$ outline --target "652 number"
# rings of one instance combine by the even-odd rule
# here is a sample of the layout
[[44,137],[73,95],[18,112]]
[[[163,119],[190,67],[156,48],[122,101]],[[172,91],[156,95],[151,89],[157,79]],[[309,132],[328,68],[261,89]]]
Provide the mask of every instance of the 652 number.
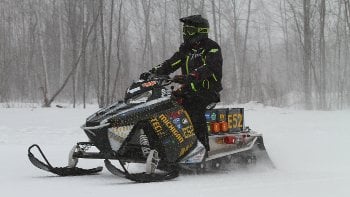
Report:
[[229,129],[242,128],[243,126],[243,117],[241,113],[238,113],[234,114],[228,114],[227,119],[228,117],[228,127]]

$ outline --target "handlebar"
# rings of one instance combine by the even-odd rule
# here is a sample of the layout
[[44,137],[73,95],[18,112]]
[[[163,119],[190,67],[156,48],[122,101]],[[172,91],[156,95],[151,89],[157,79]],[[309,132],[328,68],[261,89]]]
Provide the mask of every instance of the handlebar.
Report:
[[171,84],[172,82],[173,84],[173,79],[171,78],[167,75],[158,75],[150,77],[149,81],[150,80],[158,81],[164,86],[166,86]]
[[153,80],[163,80],[167,81],[171,80],[172,82],[172,78],[171,78],[167,75],[156,75],[150,78]]

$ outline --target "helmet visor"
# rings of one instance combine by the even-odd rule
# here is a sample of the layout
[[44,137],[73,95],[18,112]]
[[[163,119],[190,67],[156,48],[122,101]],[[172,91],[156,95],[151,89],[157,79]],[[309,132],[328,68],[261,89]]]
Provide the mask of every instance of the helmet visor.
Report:
[[185,25],[183,27],[183,34],[189,36],[191,36],[197,33],[198,31],[197,27]]

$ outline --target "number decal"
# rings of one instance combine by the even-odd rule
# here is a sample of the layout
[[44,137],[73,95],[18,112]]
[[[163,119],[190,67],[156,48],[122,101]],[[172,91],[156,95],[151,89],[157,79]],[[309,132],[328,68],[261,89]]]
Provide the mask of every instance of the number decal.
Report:
[[238,121],[237,120],[237,115],[239,114],[233,114],[232,117],[232,124],[233,122],[232,126],[233,128],[237,128]]
[[191,137],[195,135],[194,132],[193,126],[187,126],[189,127],[182,128],[183,134],[185,138],[186,139]]
[[228,114],[227,118],[228,120],[228,128],[230,129],[241,128],[243,127],[242,122],[243,124],[243,118],[242,114],[238,113],[234,114]]
[[241,128],[243,127],[242,122],[243,122],[243,118],[242,114],[237,114],[238,116],[238,127]]

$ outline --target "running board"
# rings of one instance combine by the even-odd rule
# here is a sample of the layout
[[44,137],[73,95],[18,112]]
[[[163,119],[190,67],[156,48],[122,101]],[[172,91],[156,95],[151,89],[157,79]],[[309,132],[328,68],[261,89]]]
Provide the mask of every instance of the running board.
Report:
[[224,157],[230,155],[242,152],[247,151],[253,148],[253,147],[255,143],[259,137],[256,137],[255,139],[250,142],[250,145],[244,148],[241,148],[230,151],[219,153],[212,155],[205,159],[207,161],[213,160],[215,159]]

